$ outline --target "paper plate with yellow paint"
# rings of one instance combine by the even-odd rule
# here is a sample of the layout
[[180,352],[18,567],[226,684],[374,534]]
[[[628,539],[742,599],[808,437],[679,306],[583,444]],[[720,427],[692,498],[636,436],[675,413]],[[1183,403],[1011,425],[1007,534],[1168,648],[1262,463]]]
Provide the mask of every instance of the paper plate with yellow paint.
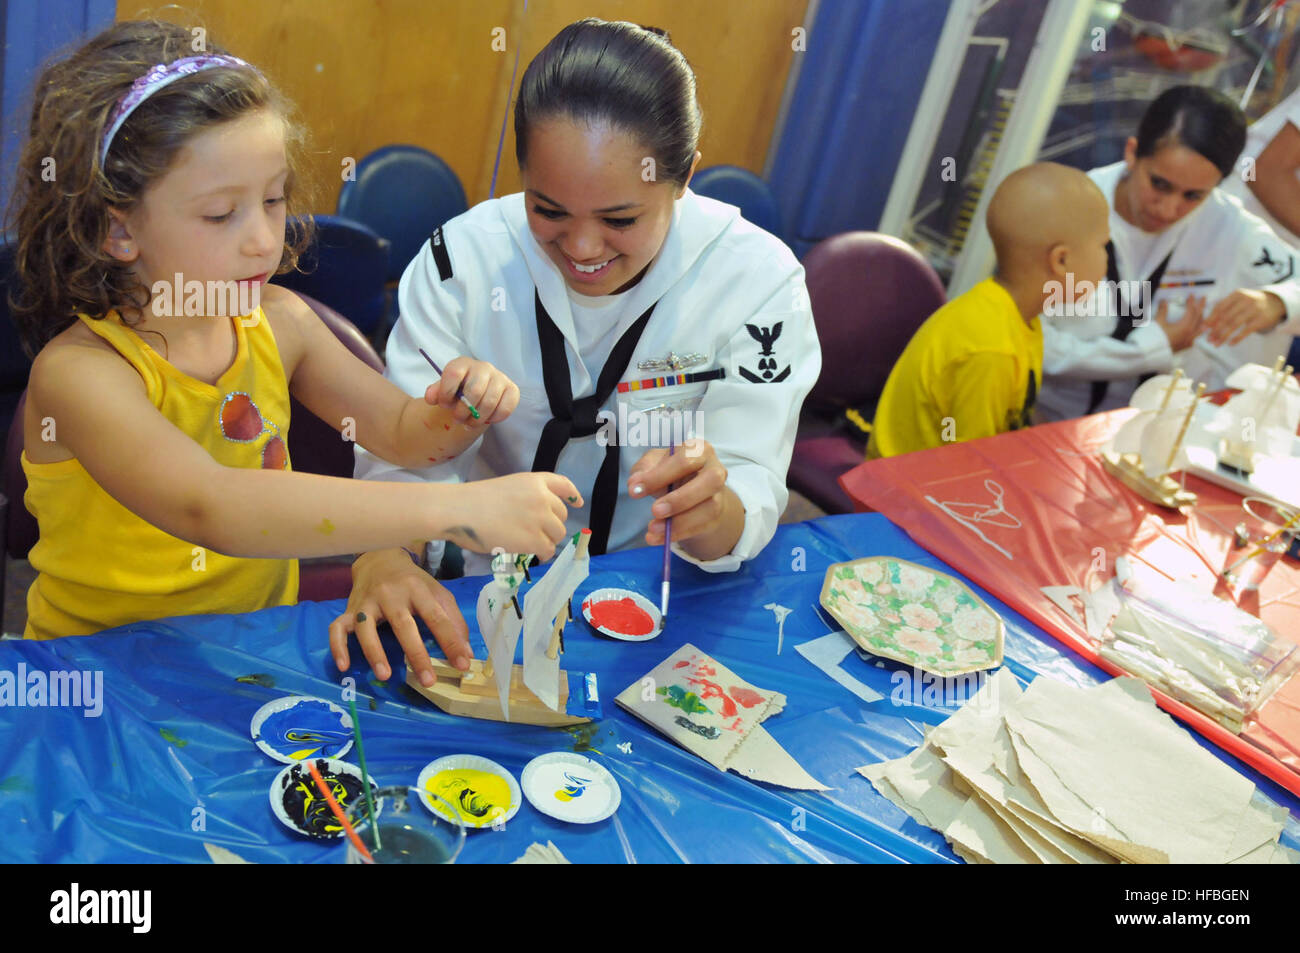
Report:
[[427,795],[434,794],[456,807],[460,819],[467,828],[488,828],[506,823],[517,814],[522,802],[522,795],[518,782],[505,768],[490,759],[468,754],[456,754],[437,759],[424,767],[417,780],[417,790],[424,805],[433,813],[445,816],[445,811]]
[[[360,798],[365,798],[361,770],[355,765],[335,759],[317,758],[289,764],[276,776],[269,790],[271,808],[276,817],[291,830],[315,839],[326,840],[344,838],[344,831],[310,773],[307,763],[312,762],[338,805],[345,812]],[[380,787],[372,776],[367,779],[373,792]],[[377,811],[382,809],[382,804],[376,804]]]
[[621,801],[621,790],[613,775],[601,764],[578,753],[561,751],[540,755],[525,766],[521,776],[521,786],[530,803],[539,811],[558,820],[575,823],[596,823],[604,820],[616,813]]

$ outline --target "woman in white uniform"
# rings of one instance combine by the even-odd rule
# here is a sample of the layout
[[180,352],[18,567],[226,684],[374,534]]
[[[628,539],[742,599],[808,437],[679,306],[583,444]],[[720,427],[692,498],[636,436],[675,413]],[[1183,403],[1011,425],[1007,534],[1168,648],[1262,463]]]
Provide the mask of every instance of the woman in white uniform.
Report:
[[1224,181],[1224,190],[1240,199],[1246,209],[1267,221],[1278,235],[1294,247],[1300,246],[1300,89],[1297,89],[1270,111],[1248,127],[1246,144],[1235,175]]
[[[1224,386],[1227,376],[1244,362],[1270,363],[1289,348],[1290,336],[1300,331],[1300,296],[1294,252],[1264,223],[1217,187],[1232,170],[1245,142],[1245,121],[1239,109],[1223,95],[1203,87],[1183,86],[1167,90],[1147,108],[1136,135],[1126,142],[1124,161],[1088,172],[1112,205],[1109,280],[1119,286],[1119,293],[1094,295],[1095,309],[1087,316],[1048,316],[1044,323],[1044,383],[1037,407],[1047,419],[1063,419],[1125,406],[1143,376],[1168,371],[1176,364],[1213,390]],[[1150,294],[1132,293],[1143,286]]]
[[[567,26],[537,55],[523,76],[515,112],[516,151],[525,192],[482,203],[437,229],[404,274],[399,287],[400,317],[388,343],[386,375],[409,394],[436,387],[445,406],[458,407],[463,426],[448,433],[447,453],[420,471],[400,470],[358,449],[358,479],[467,481],[527,470],[552,470],[570,476],[584,496],[571,511],[569,530],[590,526],[592,553],[663,542],[669,516],[675,554],[710,571],[732,571],[767,545],[788,499],[785,483],[800,407],[820,371],[820,354],[801,266],[783,242],[741,219],[736,208],[692,194],[686,187],[699,161],[700,116],[691,67],[665,37],[631,24],[586,20]],[[416,539],[408,548],[362,554],[353,566],[353,590],[346,610],[330,627],[331,649],[341,670],[348,666],[347,635],[354,632],[377,677],[390,676],[374,627],[387,619],[424,684],[435,681],[414,617],[425,620],[451,663],[467,669],[471,657],[466,626],[450,595],[417,562],[436,568],[440,554]],[[467,574],[487,572],[487,562],[467,555]],[[456,399],[460,390],[482,417],[476,422]],[[440,381],[420,351],[445,368]]]

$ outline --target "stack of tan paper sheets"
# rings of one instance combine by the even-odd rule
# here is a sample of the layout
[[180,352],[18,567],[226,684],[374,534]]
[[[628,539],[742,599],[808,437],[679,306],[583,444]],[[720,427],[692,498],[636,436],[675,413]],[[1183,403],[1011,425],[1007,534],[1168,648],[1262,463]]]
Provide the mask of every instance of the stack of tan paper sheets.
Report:
[[902,758],[857,768],[882,794],[919,822],[940,831],[964,860],[975,863],[1298,863],[1300,855],[1277,843],[1288,813],[1256,792],[1255,785],[1207,751],[1155,705],[1146,686],[1136,678],[1118,678],[1086,689],[1039,677],[1022,692],[1009,670],[1002,668],[955,715],[929,731],[922,746]]

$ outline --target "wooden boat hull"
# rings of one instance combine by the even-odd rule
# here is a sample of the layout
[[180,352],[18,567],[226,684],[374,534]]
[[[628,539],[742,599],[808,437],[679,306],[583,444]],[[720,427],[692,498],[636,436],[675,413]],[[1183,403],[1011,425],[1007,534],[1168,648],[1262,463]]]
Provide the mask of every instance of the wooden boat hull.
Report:
[[509,719],[503,715],[494,679],[485,674],[483,660],[472,660],[469,671],[462,672],[440,659],[434,659],[433,665],[437,681],[433,687],[427,689],[421,684],[415,671],[408,666],[406,670],[406,684],[448,714],[495,721],[542,726],[567,726],[590,722],[590,717],[569,715],[565,713],[568,696],[568,673],[560,672],[560,711],[551,710],[524,685],[521,665],[513,665],[509,694]]
[[1142,469],[1140,459],[1137,454],[1118,455],[1112,452],[1106,452],[1101,455],[1104,468],[1140,496],[1158,505],[1182,512],[1189,510],[1197,503],[1198,498],[1196,494],[1183,488],[1167,474],[1155,480],[1146,476]]

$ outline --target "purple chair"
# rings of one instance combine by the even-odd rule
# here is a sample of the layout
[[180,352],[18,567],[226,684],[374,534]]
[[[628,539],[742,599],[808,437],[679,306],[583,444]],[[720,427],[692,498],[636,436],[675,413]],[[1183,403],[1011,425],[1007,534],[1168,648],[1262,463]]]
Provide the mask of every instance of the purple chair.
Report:
[[[23,560],[38,538],[38,523],[22,503],[27,484],[20,460],[24,442],[23,425],[25,389],[20,398],[7,438],[3,471],[4,512],[0,516],[0,593],[3,593],[5,556]],[[294,470],[350,478],[353,472],[353,444],[342,439],[340,433],[320,420],[295,399],[291,399],[291,422],[289,448]],[[350,559],[339,562],[314,561],[301,563],[299,601],[321,601],[347,597],[351,588]],[[299,295],[353,354],[377,371],[383,372],[384,363],[364,335],[349,321],[332,309],[305,295]]]
[[[291,399],[290,456],[296,471],[351,478],[354,465],[353,443],[343,440],[340,432],[318,418],[295,399]],[[352,587],[351,558],[344,561],[304,561],[300,565],[299,601],[325,601],[348,596]],[[296,292],[350,351],[361,360],[381,374],[385,365],[372,345],[356,326],[332,308],[301,292]]]
[[840,421],[846,407],[858,407],[871,414],[892,368],[916,329],[947,300],[944,288],[933,268],[917,251],[897,238],[877,233],[862,231],[841,234],[821,241],[808,252],[803,261],[822,357],[821,373],[804,404],[787,484],[829,513],[854,512],[854,504],[837,482],[838,478],[863,460],[860,446],[844,434]]

